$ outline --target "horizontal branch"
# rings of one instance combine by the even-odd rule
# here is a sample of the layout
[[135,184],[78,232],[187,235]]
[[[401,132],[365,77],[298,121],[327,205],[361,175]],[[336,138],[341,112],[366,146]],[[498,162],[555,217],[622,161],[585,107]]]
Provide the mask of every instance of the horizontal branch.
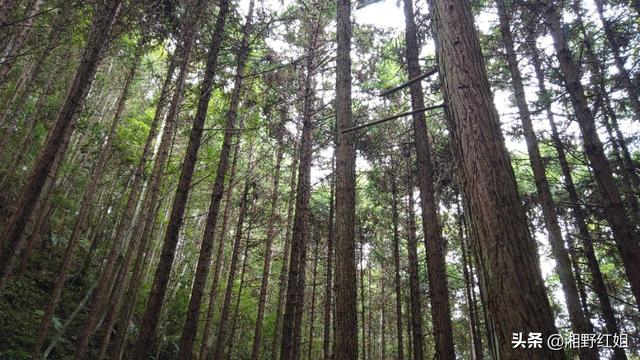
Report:
[[444,104],[439,104],[433,106],[425,107],[414,110],[383,118],[372,122],[341,130],[341,133],[345,133],[357,130],[375,125],[389,121],[406,116],[412,115],[418,113],[445,107]]
[[438,72],[438,67],[434,67],[422,74],[402,84],[390,89],[386,90],[379,94],[380,98],[396,92],[404,88],[409,86],[414,83],[426,78]]

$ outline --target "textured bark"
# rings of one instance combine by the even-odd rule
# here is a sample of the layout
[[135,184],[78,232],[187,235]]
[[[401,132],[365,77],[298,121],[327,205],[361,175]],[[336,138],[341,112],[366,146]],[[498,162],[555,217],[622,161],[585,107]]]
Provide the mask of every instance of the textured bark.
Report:
[[[422,209],[421,215],[427,261],[427,269],[431,310],[433,321],[436,356],[440,359],[452,360],[456,358],[454,347],[449,300],[445,258],[446,250],[446,245],[439,222],[437,208],[438,204],[435,194],[433,167],[431,160],[431,152],[424,112],[412,114],[414,136],[416,147],[417,172],[417,184],[420,190],[420,202]],[[419,49],[414,18],[413,0],[404,0],[404,9],[406,26],[405,35],[408,72],[410,78],[418,76],[421,72],[419,61]],[[410,85],[411,103],[414,110],[424,108],[424,95],[420,81]]]
[[392,208],[393,244],[393,248],[395,284],[396,310],[396,318],[397,352],[398,360],[404,360],[404,344],[403,335],[402,312],[402,292],[400,268],[400,250],[399,229],[398,192],[396,178],[395,169],[393,169],[390,175],[391,176]]
[[122,0],[107,0],[95,15],[92,27],[87,37],[86,45],[72,83],[57,117],[54,128],[51,130],[25,185],[23,186],[12,217],[6,225],[0,238],[0,244],[5,245],[0,255],[0,283],[8,274],[9,266],[15,256],[20,245],[27,222],[34,210],[44,184],[48,178],[55,178],[60,162],[55,159],[63,157],[69,145],[69,138],[75,129],[80,110],[90,88],[103,51],[110,39],[111,30],[121,7]]
[[[263,327],[263,322],[269,284],[270,271],[272,258],[272,251],[273,239],[275,235],[275,228],[278,202],[279,198],[279,187],[281,167],[284,151],[283,136],[284,128],[279,127],[274,130],[277,132],[276,137],[277,145],[275,166],[273,172],[274,176],[273,179],[269,218],[266,236],[266,240],[261,285],[258,300],[258,308],[251,355],[252,360],[261,358],[261,346]],[[285,121],[285,117],[281,120]]]
[[137,50],[130,69],[125,79],[122,92],[118,100],[109,131],[106,137],[98,159],[92,171],[89,184],[85,189],[76,221],[73,229],[68,241],[62,265],[59,271],[47,306],[42,320],[41,320],[32,354],[33,358],[38,358],[52,319],[61,296],[72,263],[73,255],[79,242],[81,237],[84,233],[93,203],[94,196],[99,183],[101,181],[104,170],[112,150],[113,140],[121,120],[125,107],[126,101],[129,95],[129,90],[132,83],[142,55],[142,47],[145,43],[140,43]]
[[554,46],[564,80],[582,135],[585,153],[594,171],[595,178],[599,188],[603,208],[608,210],[604,212],[612,231],[616,245],[620,253],[629,282],[637,304],[640,305],[640,247],[634,239],[634,230],[626,215],[624,205],[612,174],[611,168],[596,130],[595,122],[586,98],[584,88],[580,80],[580,74],[569,49],[558,11],[553,2],[549,0],[539,0],[538,4],[542,6],[542,12],[553,39]]
[[[237,118],[237,110],[241,89],[241,78],[248,52],[247,36],[248,31],[245,24],[245,31],[238,60],[236,79],[230,105],[224,137],[203,236],[201,245],[189,304],[179,345],[178,359],[191,359],[195,339],[197,332],[197,325],[202,299],[206,285],[213,246],[214,233],[224,189],[224,184],[228,168],[233,133]],[[209,50],[204,77],[200,86],[200,92],[196,114],[193,123],[188,146],[181,171],[179,189],[175,196],[183,202],[178,207],[174,206],[183,215],[190,188],[191,180],[194,173],[210,99],[219,51],[223,40],[224,28],[229,7],[229,0],[223,0],[221,2]],[[251,12],[246,23],[250,24]]]
[[4,27],[7,24],[12,13],[18,3],[18,0],[0,0],[0,27]]
[[330,343],[331,323],[332,318],[331,314],[333,294],[332,290],[333,278],[334,236],[334,215],[335,183],[333,174],[335,167],[335,160],[332,155],[331,166],[332,173],[330,182],[329,213],[327,235],[327,257],[325,283],[324,306],[323,335],[323,360],[329,360],[331,357]]
[[499,126],[499,119],[493,101],[469,3],[463,0],[432,0],[429,5],[432,12],[439,66],[454,154],[459,166],[461,185],[468,200],[473,230],[477,237],[477,250],[482,271],[482,279],[486,285],[488,306],[500,358],[537,359],[565,359],[564,354],[547,349],[514,349],[511,343],[513,332],[539,332],[545,338],[557,332],[541,274],[535,245],[527,227],[527,221],[519,199],[514,175]]
[[364,239],[361,226],[358,224],[359,256],[359,272],[358,277],[360,288],[359,294],[360,304],[360,316],[361,344],[361,355],[362,359],[367,359],[366,342],[366,335],[365,312],[365,302],[364,279]]
[[347,0],[337,0],[337,49],[336,72],[336,126],[337,130],[336,149],[336,243],[336,309],[335,360],[352,360],[358,358],[357,312],[355,246],[355,153],[354,138],[352,133],[343,133],[342,130],[349,128],[353,125],[351,105],[351,61],[350,57],[351,41],[351,2]]
[[218,330],[214,350],[211,354],[212,359],[224,359],[223,355],[229,328],[227,323],[229,318],[233,288],[236,276],[239,254],[242,238],[244,221],[249,205],[249,195],[253,185],[246,180],[240,204],[240,208],[238,218],[231,257],[225,292],[222,307],[218,324]]
[[[541,60],[537,50],[534,46],[530,51],[533,66],[535,71],[539,95],[544,110],[551,129],[552,142],[557,154],[564,181],[564,185],[568,193],[570,206],[579,237],[583,245],[584,253],[591,276],[593,289],[598,298],[605,322],[605,325],[608,333],[618,333],[619,329],[615,317],[615,313],[611,304],[599,263],[595,253],[592,236],[588,229],[586,219],[586,215],[580,204],[580,200],[574,183],[572,173],[564,150],[564,146],[557,129],[551,107],[544,78],[544,73],[541,64]],[[613,350],[617,359],[627,359],[623,349]],[[532,45],[535,44],[532,31],[528,36],[528,43]]]
[[280,337],[280,333],[282,318],[282,312],[286,294],[288,274],[288,267],[289,263],[292,233],[292,226],[297,186],[296,176],[298,168],[299,155],[297,156],[299,148],[298,143],[294,144],[293,161],[290,167],[291,172],[290,175],[288,203],[285,238],[283,248],[282,268],[279,279],[279,287],[274,329],[274,334],[271,352],[271,360],[277,360],[279,352],[278,348]]
[[413,195],[414,188],[411,159],[409,148],[403,150],[406,164],[406,173],[405,177],[406,181],[407,197],[407,244],[409,267],[409,287],[411,318],[411,330],[413,342],[413,360],[424,360],[424,350],[422,320],[422,314],[420,294],[419,263],[418,265],[415,213],[415,205]]
[[252,231],[250,226],[247,232],[247,238],[244,251],[239,284],[238,293],[236,297],[236,300],[234,313],[230,328],[231,328],[231,333],[227,341],[226,348],[229,349],[225,359],[231,359],[234,347],[235,335],[238,327],[237,324],[238,318],[240,314],[239,308],[243,290],[246,284],[245,282],[245,278],[249,252],[250,247],[249,242],[251,238],[250,232]]
[[[510,16],[504,0],[497,1],[503,45],[505,49],[508,66],[511,74],[516,103],[534,176],[534,180],[538,194],[553,256],[556,261],[556,271],[559,276],[573,332],[577,334],[589,333],[592,327],[581,308],[580,299],[568,252],[565,247],[552,194],[546,174],[546,169],[538,145],[538,141],[534,130],[530,113],[525,96],[525,91],[521,73],[519,67],[510,26]],[[579,350],[581,359],[597,359],[599,355],[596,348],[583,347]]]

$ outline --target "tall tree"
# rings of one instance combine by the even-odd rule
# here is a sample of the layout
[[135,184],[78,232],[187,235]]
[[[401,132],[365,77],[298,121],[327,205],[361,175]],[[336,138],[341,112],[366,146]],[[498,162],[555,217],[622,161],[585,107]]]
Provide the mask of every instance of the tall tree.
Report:
[[[533,173],[536,186],[539,197],[553,255],[556,261],[556,270],[559,276],[566,302],[572,327],[574,333],[589,333],[592,328],[581,308],[579,295],[568,252],[565,246],[557,215],[553,198],[547,177],[545,166],[539,148],[530,113],[525,95],[525,91],[521,73],[519,67],[510,26],[510,15],[504,0],[497,1],[501,33],[508,65],[512,79],[512,84]],[[598,355],[596,349],[584,347],[580,350],[582,359],[597,359]]]
[[336,219],[335,229],[336,241],[336,281],[335,285],[336,299],[336,328],[334,354],[336,360],[351,360],[358,358],[357,313],[355,246],[355,156],[354,134],[342,131],[349,128],[353,125],[351,103],[351,60],[350,56],[352,31],[351,24],[351,2],[347,0],[337,0],[337,46],[336,69],[336,127],[337,131],[336,142]]
[[528,229],[525,215],[519,200],[514,176],[499,125],[499,120],[492,97],[469,3],[463,0],[430,1],[440,74],[454,153],[461,176],[462,188],[470,206],[471,224],[477,238],[476,248],[483,271],[481,277],[487,291],[488,307],[500,357],[528,359],[563,359],[565,354],[547,349],[528,349],[514,348],[511,344],[513,333],[540,332],[545,337],[557,332],[538,263],[536,249]]
[[0,291],[8,274],[10,266],[20,247],[26,225],[33,212],[44,185],[48,178],[55,178],[59,168],[59,161],[55,158],[62,158],[68,147],[70,135],[74,132],[82,105],[90,89],[103,52],[111,38],[111,31],[120,11],[122,0],[109,0],[102,3],[95,13],[92,25],[87,37],[86,43],[81,60],[76,70],[74,79],[56,118],[55,125],[49,134],[47,140],[38,157],[37,161],[30,173],[26,183],[22,188],[13,214],[0,235],[0,243],[3,248],[0,254]]
[[[449,304],[445,256],[446,248],[439,222],[437,208],[438,204],[435,194],[433,167],[431,160],[431,149],[429,141],[424,112],[417,112],[412,115],[418,173],[417,180],[420,191],[421,214],[427,260],[429,291],[437,358],[451,360],[455,359],[455,354]],[[404,0],[406,54],[409,78],[413,79],[421,75],[419,60],[419,47],[414,17],[413,0]],[[417,81],[411,84],[410,88],[412,109],[416,110],[424,108],[424,97],[421,82]]]
[[614,180],[609,162],[604,152],[604,148],[597,132],[593,115],[589,107],[584,88],[581,82],[579,71],[570,51],[565,34],[563,30],[557,5],[554,1],[546,0],[540,0],[535,3],[540,6],[547,26],[553,39],[554,48],[559,62],[563,77],[575,114],[582,136],[585,153],[594,171],[595,178],[599,188],[603,207],[607,209],[605,215],[612,230],[617,247],[620,253],[629,282],[637,304],[640,306],[640,247],[634,239],[634,229],[626,214],[624,204]]

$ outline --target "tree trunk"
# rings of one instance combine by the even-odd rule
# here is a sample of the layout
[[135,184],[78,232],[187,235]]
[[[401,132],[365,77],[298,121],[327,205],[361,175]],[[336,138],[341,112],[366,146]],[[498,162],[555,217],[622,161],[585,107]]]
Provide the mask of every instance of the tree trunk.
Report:
[[[177,358],[184,360],[192,358],[193,347],[197,331],[197,323],[200,311],[201,303],[207,280],[213,247],[214,233],[221,201],[223,196],[224,184],[228,167],[234,128],[236,124],[237,112],[241,89],[241,76],[244,68],[248,51],[248,44],[247,39],[251,18],[251,11],[247,21],[238,61],[237,72],[227,120],[226,128],[204,231],[190,300],[179,344],[179,350]],[[200,146],[215,74],[219,52],[223,38],[224,28],[229,7],[229,0],[220,1],[220,7],[209,51],[205,73],[201,84],[197,110],[193,123],[188,146],[181,171],[180,180],[174,201],[174,209],[178,211],[177,218],[182,218],[185,210],[187,200]],[[177,243],[178,237],[172,238],[174,250]],[[179,223],[176,229],[180,228]]]
[[295,332],[299,331],[296,327],[295,321],[296,313],[302,310],[303,304],[304,289],[299,286],[304,283],[304,269],[306,249],[310,234],[310,225],[309,204],[311,188],[311,166],[313,147],[313,139],[312,135],[313,127],[312,118],[314,93],[312,87],[312,74],[316,54],[315,50],[319,31],[315,31],[307,46],[305,72],[303,76],[303,108],[302,119],[303,125],[300,144],[298,179],[295,202],[295,213],[293,223],[290,260],[288,268],[288,275],[285,308],[282,324],[282,333],[280,353],[280,360],[297,360],[295,353],[299,353],[300,344],[296,344]]
[[142,48],[145,42],[140,42],[129,71],[124,82],[123,89],[118,101],[109,132],[106,136],[99,158],[93,169],[89,185],[86,187],[76,221],[74,227],[67,244],[64,257],[63,263],[57,277],[45,312],[40,324],[32,354],[33,358],[38,358],[52,319],[61,296],[72,261],[74,253],[81,237],[84,233],[87,221],[91,210],[96,189],[100,181],[111,152],[112,143],[121,120],[129,93],[130,86],[133,81],[136,72],[142,55]]
[[[419,283],[420,284],[418,264],[415,213],[415,207],[413,195],[414,188],[410,150],[408,148],[403,150],[406,164],[407,209],[407,245],[409,265],[409,276],[410,304],[412,324],[411,322],[413,345],[413,360],[424,360],[424,349],[422,323],[422,314]],[[434,323],[434,332],[436,332]]]
[[279,194],[279,186],[281,166],[284,152],[283,136],[285,116],[283,116],[283,123],[275,127],[277,144],[275,168],[273,170],[274,175],[273,179],[271,199],[270,208],[271,206],[266,236],[266,240],[261,285],[258,300],[258,306],[256,323],[251,354],[251,359],[260,359],[264,315],[269,284],[270,271],[272,256],[272,251],[273,239],[275,235],[275,227]]
[[329,212],[327,235],[327,257],[325,283],[324,308],[323,335],[323,360],[331,360],[330,342],[332,298],[333,298],[332,288],[333,272],[333,260],[334,252],[333,248],[334,244],[334,211],[335,183],[334,179],[335,159],[332,155],[331,166],[331,171],[332,171],[330,183]]
[[277,360],[278,356],[278,346],[280,338],[280,331],[282,319],[282,309],[285,299],[287,287],[288,271],[292,233],[292,226],[297,186],[296,176],[299,158],[298,153],[299,148],[298,143],[295,143],[293,153],[293,161],[290,167],[291,171],[290,176],[288,204],[286,227],[286,231],[283,249],[283,254],[282,267],[279,279],[279,287],[274,329],[274,334],[271,352],[271,360]]
[[237,329],[237,322],[239,314],[239,308],[243,290],[245,285],[245,277],[247,265],[248,253],[250,246],[249,242],[251,238],[250,234],[251,230],[251,225],[247,232],[247,237],[243,256],[243,260],[241,270],[239,287],[238,292],[236,299],[234,314],[231,324],[231,333],[227,342],[226,346],[228,349],[226,359],[231,359],[232,357],[233,347],[235,338],[235,334]]
[[337,129],[336,152],[336,246],[337,253],[336,264],[336,329],[335,360],[352,360],[358,358],[357,309],[355,247],[355,153],[354,137],[352,133],[342,133],[343,130],[353,126],[351,103],[351,61],[350,57],[351,41],[351,2],[347,0],[337,0],[337,49],[336,72],[336,125]]
[[24,16],[25,20],[20,23],[20,31],[11,39],[7,45],[7,49],[0,55],[0,86],[4,84],[11,70],[16,59],[20,56],[19,53],[31,30],[37,13],[44,1],[45,0],[33,0]]
[[[569,196],[570,205],[579,236],[583,244],[585,257],[586,257],[592,280],[592,285],[600,303],[607,332],[612,334],[620,332],[615,317],[615,313],[611,304],[599,263],[596,257],[591,234],[588,229],[586,221],[586,215],[580,204],[580,200],[574,183],[571,169],[567,160],[562,141],[558,132],[551,109],[551,104],[549,100],[548,93],[544,80],[544,74],[538,52],[534,45],[534,36],[531,32],[528,36],[527,43],[531,44],[530,53],[536,76],[539,94],[538,97],[541,101],[545,111],[551,130],[552,141],[557,154],[564,181],[564,185]],[[618,350],[614,350],[617,359],[627,359],[623,349]]]
[[[548,235],[548,239],[552,249],[553,256],[556,261],[556,271],[559,276],[573,332],[577,334],[590,333],[592,328],[581,308],[579,295],[568,252],[565,247],[552,194],[549,185],[543,160],[538,147],[538,141],[533,126],[527,102],[525,96],[525,91],[519,67],[509,21],[509,14],[505,4],[505,0],[498,0],[497,4],[499,15],[500,27],[508,65],[511,74],[515,97],[531,164]],[[583,347],[579,350],[581,359],[598,359],[598,353],[595,348]]]
[[400,270],[401,267],[400,262],[399,226],[398,195],[397,183],[395,169],[392,169],[392,171],[389,175],[391,178],[392,204],[393,243],[393,250],[395,274],[396,316],[397,345],[397,352],[398,360],[404,360],[404,342],[403,335],[402,312],[402,286]]
[[244,222],[249,204],[249,194],[253,184],[246,180],[240,204],[240,208],[233,247],[224,299],[218,325],[218,332],[215,344],[214,350],[211,354],[212,358],[217,360],[224,358],[224,346],[226,343],[226,338],[229,330],[227,322],[229,317],[231,298],[237,270],[239,251],[241,244]]
[[580,80],[579,72],[570,52],[557,9],[551,0],[539,0],[538,3],[543,7],[542,12],[553,39],[554,46],[570,99],[583,137],[585,153],[593,169],[601,194],[602,207],[608,210],[604,212],[613,233],[616,245],[620,253],[629,282],[637,303],[640,307],[640,248],[634,238],[634,231],[626,215],[624,206],[611,171],[611,168],[596,130],[594,119],[588,105],[583,86]]
[[211,335],[213,328],[215,306],[218,293],[218,286],[222,269],[222,264],[224,260],[224,255],[225,241],[227,230],[230,210],[233,205],[231,200],[235,187],[235,178],[241,140],[239,136],[234,147],[233,159],[229,176],[229,183],[225,199],[225,207],[222,222],[221,230],[218,238],[219,242],[214,263],[214,269],[213,278],[211,284],[207,314],[203,331],[202,342],[199,357],[200,360],[205,360],[213,345],[213,339]]
[[439,66],[454,154],[459,166],[462,187],[470,206],[471,224],[477,236],[479,260],[483,270],[482,277],[486,285],[488,306],[500,356],[506,358],[533,359],[565,359],[564,353],[545,348],[532,350],[512,347],[513,332],[527,334],[531,332],[541,333],[543,339],[557,332],[541,274],[535,245],[527,227],[527,221],[518,196],[516,183],[499,125],[499,118],[493,102],[469,3],[463,0],[430,0],[430,8],[432,12]]
[[314,249],[314,260],[312,275],[312,281],[310,317],[309,334],[308,338],[307,359],[309,360],[316,359],[312,355],[314,339],[314,329],[315,315],[316,293],[317,272],[319,252],[318,251],[320,239],[316,238]]
[[83,55],[75,74],[74,79],[60,110],[54,127],[50,132],[26,183],[23,187],[12,216],[0,237],[0,244],[5,245],[0,255],[0,284],[8,275],[9,265],[17,253],[25,227],[34,210],[44,184],[48,178],[55,178],[60,162],[55,158],[62,158],[69,144],[69,138],[74,131],[81,108],[93,81],[103,51],[110,40],[111,30],[120,10],[122,0],[109,0],[104,2],[99,12],[95,14],[93,24],[87,39]]
[[[424,112],[413,113],[413,127],[416,146],[417,169],[418,173],[418,186],[420,190],[420,201],[422,209],[422,222],[427,260],[427,271],[434,331],[436,356],[440,359],[453,360],[455,356],[449,301],[445,256],[446,246],[439,223],[437,208],[438,204],[435,194],[433,167],[431,160],[431,152]],[[404,0],[406,51],[409,78],[415,78],[422,73],[419,62],[419,49],[414,18],[413,0]],[[424,108],[424,97],[421,82],[414,82],[410,87],[412,109]]]

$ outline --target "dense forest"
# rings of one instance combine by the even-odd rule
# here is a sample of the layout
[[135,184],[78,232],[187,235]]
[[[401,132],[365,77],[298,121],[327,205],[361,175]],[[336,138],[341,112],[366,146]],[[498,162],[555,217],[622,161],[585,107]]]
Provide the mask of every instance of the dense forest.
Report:
[[268,359],[273,360],[582,359],[640,359],[640,0],[49,0],[0,0],[0,359]]

